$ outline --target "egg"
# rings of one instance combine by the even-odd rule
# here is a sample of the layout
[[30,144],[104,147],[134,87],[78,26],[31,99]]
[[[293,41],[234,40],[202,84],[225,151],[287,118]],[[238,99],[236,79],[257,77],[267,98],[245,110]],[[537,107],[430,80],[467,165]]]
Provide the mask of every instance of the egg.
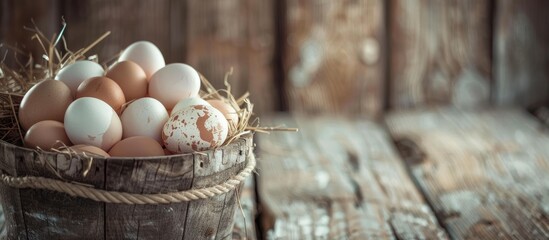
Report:
[[161,145],[155,140],[148,137],[140,136],[133,137],[127,138],[115,144],[109,152],[112,157],[139,157],[160,156],[164,156],[164,151]]
[[94,146],[88,145],[78,144],[80,145],[75,145],[70,147],[71,150],[79,154],[85,153],[86,155],[91,156],[97,155],[98,156],[104,157],[106,158],[111,156],[106,152],[100,148]]
[[49,120],[45,120],[37,123],[31,126],[26,133],[24,139],[24,143],[26,147],[30,148],[34,148],[38,147],[44,150],[50,150],[51,148],[60,147],[64,144],[67,146],[72,144],[69,139],[65,131],[63,123],[57,121]]
[[72,143],[77,144],[83,144],[95,146],[107,151],[117,142],[121,140],[122,136],[122,128],[120,119],[114,110],[105,102],[96,98],[88,97],[82,97],[70,104],[65,114],[64,121],[65,129],[68,136]]
[[163,128],[162,137],[165,146],[170,152],[179,153],[186,153],[196,151],[203,151],[222,145],[228,134],[228,123],[222,113],[213,107],[208,105],[194,105],[173,114],[166,123]]
[[104,70],[102,66],[95,62],[90,61],[86,60],[80,60],[82,61],[77,61],[64,67],[59,71],[55,77],[55,80],[59,80],[66,84],[69,88],[73,96],[75,97],[78,86],[84,81],[90,78],[104,75]]
[[147,76],[142,68],[137,64],[131,61],[123,61],[115,64],[107,71],[106,76],[111,79],[119,85],[123,92],[125,97],[126,101],[129,101],[140,98],[145,97],[147,94],[148,83]]
[[164,151],[164,155],[173,155],[173,153],[168,150],[164,148],[163,151]]
[[207,101],[203,99],[198,96],[194,96],[196,97],[192,97],[186,98],[178,102],[172,109],[170,114],[172,114],[193,105],[210,105]]
[[122,113],[121,118],[123,129],[123,137],[126,138],[134,136],[147,136],[159,142],[162,142],[161,137],[161,132],[164,125],[168,119],[168,112],[158,100],[149,97],[145,97],[134,101],[128,105]]
[[153,43],[146,41],[139,41],[132,44],[125,49],[120,56],[118,60],[119,62],[124,61],[132,61],[139,65],[143,69],[146,74],[147,78],[149,78],[157,71],[165,66],[165,61],[163,56],[160,50]]
[[228,121],[230,126],[236,126],[238,125],[239,117],[236,110],[228,103],[224,101],[216,99],[212,99],[207,101],[209,104],[217,109],[222,113]]
[[116,112],[120,111],[121,107],[126,101],[122,90],[117,83],[110,79],[106,77],[94,77],[89,79],[88,79],[81,83],[77,90],[76,98],[87,97],[93,97],[102,100],[111,106]]
[[24,130],[28,129],[36,123],[45,120],[53,120],[63,122],[65,112],[70,103],[73,101],[73,96],[67,85],[62,82],[50,79],[42,81],[32,87],[24,96],[20,105],[18,116],[18,120],[21,126]]
[[172,109],[180,100],[187,98],[197,96],[200,88],[200,78],[197,71],[188,65],[180,63],[173,63],[175,64],[170,64],[159,70],[151,77],[148,91],[150,96],[160,101],[167,109]]

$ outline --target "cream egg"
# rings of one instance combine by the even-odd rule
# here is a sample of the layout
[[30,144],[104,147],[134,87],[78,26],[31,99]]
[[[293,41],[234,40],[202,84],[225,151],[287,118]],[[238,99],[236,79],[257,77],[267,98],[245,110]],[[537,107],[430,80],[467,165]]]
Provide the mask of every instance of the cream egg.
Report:
[[198,73],[195,69],[188,65],[180,63],[173,63],[175,64],[170,64],[159,70],[151,77],[149,84],[149,95],[158,100],[164,105],[166,109],[172,109],[180,100],[187,98],[197,96],[200,89],[200,78]]
[[59,71],[55,77],[55,80],[61,81],[67,85],[71,91],[72,95],[75,97],[78,86],[84,81],[90,78],[104,75],[104,70],[102,66],[95,62],[86,60],[80,60],[82,61],[77,61],[64,67]]
[[123,51],[118,60],[119,62],[126,61],[132,61],[139,65],[144,71],[148,79],[157,71],[165,66],[165,61],[163,56],[161,52],[156,45],[148,41],[139,41],[130,45]]
[[222,113],[213,107],[208,105],[194,105],[177,112],[172,115],[163,127],[162,138],[165,146],[170,152],[179,153],[185,153],[197,151],[203,151],[220,146],[225,141],[228,134],[228,123]]
[[105,102],[96,98],[88,97],[84,97],[76,100],[69,105],[65,114],[64,123],[66,132],[70,140],[75,144],[83,144],[95,146],[107,151],[117,142],[121,140],[122,136],[122,127],[121,122],[116,112]]
[[161,142],[161,132],[164,125],[168,119],[168,112],[158,100],[149,97],[145,97],[134,101],[128,105],[122,113],[121,118],[123,129],[123,137],[126,138],[136,136],[146,136],[156,140],[156,141]]

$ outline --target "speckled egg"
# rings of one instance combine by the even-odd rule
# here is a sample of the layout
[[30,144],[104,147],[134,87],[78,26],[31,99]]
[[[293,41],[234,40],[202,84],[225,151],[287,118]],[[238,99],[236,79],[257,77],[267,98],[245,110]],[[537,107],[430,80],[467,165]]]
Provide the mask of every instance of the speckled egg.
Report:
[[220,111],[209,105],[194,105],[172,114],[172,115],[163,127],[162,138],[166,148],[170,151],[176,153],[184,153],[207,150],[221,145],[226,140],[228,133],[228,123],[224,116]]

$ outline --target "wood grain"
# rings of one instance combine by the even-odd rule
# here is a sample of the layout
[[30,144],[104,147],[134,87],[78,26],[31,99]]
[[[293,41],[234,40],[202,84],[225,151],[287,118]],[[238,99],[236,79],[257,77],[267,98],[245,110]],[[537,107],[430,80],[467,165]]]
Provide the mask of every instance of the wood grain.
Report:
[[[28,236],[26,230],[23,213],[21,210],[21,195],[18,189],[15,189],[2,184],[0,184],[0,193],[2,197],[0,199],[2,205],[2,209],[5,217],[5,231],[2,232],[2,237],[6,237],[10,239],[15,239],[19,237],[26,239]],[[16,157],[15,150],[16,146],[3,144],[0,145],[2,161],[0,161],[0,169],[5,173],[15,176],[19,176],[17,169],[17,165],[20,158]]]
[[179,24],[186,27],[186,61],[197,69],[218,89],[225,88],[224,83],[225,74],[233,68],[234,72],[229,78],[229,82],[232,86],[233,95],[240,96],[249,90],[257,114],[273,111],[277,106],[277,92],[274,85],[272,60],[274,47],[273,1],[235,0],[220,1],[206,0],[189,0],[186,6],[187,19]]
[[[5,0],[0,3],[0,44],[5,44],[22,50],[22,54],[17,54],[17,58],[23,65],[27,62],[29,52],[33,57],[36,63],[42,63],[42,55],[44,51],[36,40],[31,40],[32,34],[30,31],[24,29],[25,27],[32,28],[34,27],[33,21],[39,29],[43,32],[46,37],[51,38],[58,32],[61,25],[61,15],[59,9],[60,0],[54,0],[36,1],[28,0]],[[10,66],[18,66],[14,57],[15,52],[9,49],[0,48],[0,62],[6,54],[5,50],[9,51],[5,62]]]
[[[20,197],[20,209],[14,209],[23,213],[23,226],[29,239],[71,239],[81,236],[86,236],[96,239],[103,238],[104,204],[86,199],[72,197],[66,194],[47,190],[29,189],[18,189]],[[87,165],[82,160],[65,155],[49,153],[41,154],[31,151],[22,151],[16,148],[15,155],[18,160],[17,169],[18,176],[43,176],[49,178],[60,178],[70,181],[77,181],[83,184],[88,184],[98,188],[103,188],[104,170],[104,159],[94,159],[90,166],[90,172],[85,176],[81,175]],[[14,203],[6,202],[6,207],[12,207]]]
[[65,19],[68,24],[66,38],[69,44],[68,47],[72,50],[76,50],[87,46],[107,31],[111,31],[111,35],[90,51],[88,55],[98,54],[100,62],[106,61],[117,55],[126,47],[132,43],[137,41],[144,40],[151,41],[160,49],[167,63],[182,59],[181,55],[171,51],[170,34],[171,30],[170,19],[170,0],[146,0],[137,2],[130,0],[115,1],[101,0],[97,1],[64,1],[64,9]]
[[549,136],[542,126],[524,112],[517,110],[489,110],[465,112],[454,109],[438,109],[430,111],[413,111],[392,113],[387,119],[388,126],[411,170],[413,176],[443,225],[453,239],[549,239],[549,221],[547,209],[549,190]]
[[263,211],[262,215],[263,229],[266,239],[318,239],[447,239],[446,235],[408,176],[394,149],[387,134],[379,125],[367,120],[351,121],[342,119],[288,118],[278,118],[268,124],[275,125],[283,124],[300,129],[299,133],[275,133],[258,138],[260,152],[258,186]]
[[[232,235],[233,219],[236,207],[236,201],[235,190],[228,193],[208,199],[194,201],[189,203],[189,208],[185,225],[185,239],[194,239],[198,238],[209,239],[223,239]],[[194,172],[195,176],[192,185],[194,188],[207,187],[225,181],[230,177],[234,175],[244,167],[247,161],[246,154],[250,150],[251,142],[241,142],[237,147],[223,151],[219,150],[211,153],[211,156],[196,156],[194,160]]]
[[290,111],[313,114],[324,113],[344,113],[350,115],[365,115],[378,116],[384,107],[385,49],[385,38],[384,5],[382,0],[335,1],[318,0],[312,1],[285,0],[283,8],[284,22],[282,44],[282,57],[285,82],[285,93]]
[[508,1],[498,1],[495,8],[494,51],[494,73],[495,77],[494,102],[498,105],[509,105],[530,106],[534,104],[547,103],[549,99],[549,31],[547,27],[549,23],[549,2],[537,0],[526,1],[510,0]]
[[239,240],[254,240],[258,239],[257,234],[257,230],[255,226],[255,220],[257,212],[257,206],[255,192],[255,181],[253,177],[249,177],[244,184],[242,188],[239,192],[241,196],[238,198],[237,207],[234,217],[234,224],[233,231],[232,235],[230,239]]
[[[173,157],[156,160],[109,159],[107,164],[105,184],[107,190],[115,191],[145,193],[153,193],[173,191],[180,191],[190,189],[193,178],[193,155],[185,155],[180,157]],[[105,204],[105,239],[182,239],[188,204],[188,202],[173,204],[143,205]]]
[[489,103],[491,79],[491,29],[490,0],[454,0],[448,1],[400,0],[394,0],[389,3],[390,25],[390,84],[390,108],[406,108],[436,105],[453,105],[461,107],[472,107],[483,106]]

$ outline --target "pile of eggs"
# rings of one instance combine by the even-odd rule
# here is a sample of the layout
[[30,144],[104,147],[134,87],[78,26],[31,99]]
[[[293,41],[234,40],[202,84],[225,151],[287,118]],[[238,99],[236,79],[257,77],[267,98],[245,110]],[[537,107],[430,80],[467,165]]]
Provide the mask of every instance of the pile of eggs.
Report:
[[193,152],[207,150],[222,145],[226,139],[231,125],[235,126],[238,122],[238,113],[228,102],[217,99],[205,100],[199,97],[200,79],[198,72],[189,65],[176,63],[166,65],[162,53],[153,43],[143,41],[132,44],[124,50],[115,64],[105,71],[98,63],[85,60],[77,61],[60,69],[54,79],[44,80],[35,85],[25,94],[19,109],[18,119],[22,129],[26,131],[24,142],[26,147],[48,150],[62,143],[77,152],[85,152],[107,157],[141,157]]

